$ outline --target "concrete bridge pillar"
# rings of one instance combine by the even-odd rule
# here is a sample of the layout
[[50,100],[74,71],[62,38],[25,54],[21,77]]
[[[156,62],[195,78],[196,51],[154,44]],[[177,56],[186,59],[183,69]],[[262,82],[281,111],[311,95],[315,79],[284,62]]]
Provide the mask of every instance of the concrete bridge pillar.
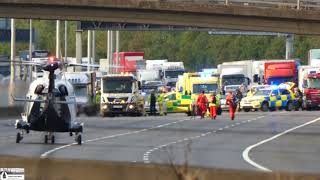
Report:
[[[29,61],[33,60],[32,59],[33,43],[33,39],[32,24],[32,19],[30,19],[29,22]],[[32,69],[36,68],[34,67],[30,66],[26,69],[28,69],[29,77],[30,81],[32,81]]]
[[293,58],[294,50],[294,35],[292,34],[288,34],[286,37],[286,59],[290,59]]
[[65,27],[64,32],[64,55],[65,57],[63,61],[61,61],[66,63],[67,62],[68,52],[68,22],[66,21],[65,20],[64,29]]
[[116,70],[117,70],[116,73],[120,72],[118,70],[119,67],[118,66],[120,65],[119,60],[119,46],[120,38],[119,40],[120,36],[119,31],[116,31],[116,55],[117,53],[116,60],[116,64],[115,62]]
[[[93,63],[91,63],[92,57],[92,31],[90,30],[88,30],[88,34],[87,45],[87,54],[88,62],[86,63],[91,64]],[[91,71],[89,70],[91,69],[88,65],[87,70],[87,71]]]
[[56,58],[60,59],[61,55],[60,54],[60,20],[57,20],[56,23]]
[[[79,24],[78,22],[76,33],[76,63],[81,64],[82,62],[81,63],[82,59],[82,31],[79,26]],[[80,69],[80,67],[75,68],[77,69],[78,72]]]
[[96,32],[94,29],[92,32],[92,62],[90,63],[94,64],[96,60]]
[[11,19],[11,53],[10,57],[11,63],[11,69],[10,67],[11,73],[11,80],[14,80],[15,78],[15,65],[14,67],[15,63],[13,61],[15,60],[16,50],[16,34],[15,19]]

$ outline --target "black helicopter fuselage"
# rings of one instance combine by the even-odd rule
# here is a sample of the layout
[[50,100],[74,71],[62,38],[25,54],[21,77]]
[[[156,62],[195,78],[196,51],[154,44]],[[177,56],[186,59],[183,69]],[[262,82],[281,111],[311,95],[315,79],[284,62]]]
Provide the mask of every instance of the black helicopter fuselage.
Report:
[[54,102],[56,101],[65,102],[68,95],[67,88],[64,86],[60,86],[59,88],[55,88],[55,76],[54,71],[59,67],[58,64],[50,64],[42,68],[49,73],[48,77],[49,83],[47,88],[47,92],[44,93],[45,87],[41,84],[39,89],[38,86],[35,91],[40,91],[37,92],[38,96],[37,100],[45,100],[45,103],[41,102],[33,102],[32,107],[28,116],[29,129],[37,131],[60,132],[68,132],[73,131],[70,129],[71,125],[71,118],[69,106],[68,104],[58,104]]

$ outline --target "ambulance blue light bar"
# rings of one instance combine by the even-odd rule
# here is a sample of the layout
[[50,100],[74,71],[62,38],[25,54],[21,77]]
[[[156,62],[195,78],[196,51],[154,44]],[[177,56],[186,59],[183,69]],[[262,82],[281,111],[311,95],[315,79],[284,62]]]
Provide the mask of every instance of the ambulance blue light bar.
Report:
[[201,78],[210,78],[212,75],[212,73],[203,72],[199,72]]

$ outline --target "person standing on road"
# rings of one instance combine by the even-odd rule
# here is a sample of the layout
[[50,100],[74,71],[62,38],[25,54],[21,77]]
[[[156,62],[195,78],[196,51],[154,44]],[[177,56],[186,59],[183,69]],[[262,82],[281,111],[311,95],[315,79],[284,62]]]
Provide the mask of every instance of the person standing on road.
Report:
[[101,90],[97,90],[96,92],[95,101],[94,105],[95,105],[96,112],[99,112],[100,108],[101,100]]
[[164,104],[163,106],[164,102],[164,90],[160,90],[160,95],[159,93],[158,100],[159,112],[160,116],[163,116],[164,114]]
[[243,94],[240,89],[241,88],[237,89],[236,96],[236,103],[235,103],[237,107],[236,106],[236,111],[239,112],[240,110],[240,103],[243,97]]
[[232,91],[230,91],[226,97],[226,104],[229,105],[229,113],[231,120],[234,120],[235,116],[236,105],[235,101],[235,97]]
[[149,101],[150,107],[150,115],[155,115],[156,111],[156,96],[154,91],[152,91],[150,95]]
[[218,101],[216,93],[214,92],[212,96],[210,104],[209,103],[210,115],[211,119],[216,119],[217,113],[217,101]]
[[296,87],[297,88],[294,88],[295,103],[295,110],[297,110],[297,111],[302,107],[303,101],[303,95],[301,91]]
[[144,97],[137,92],[135,93],[137,97],[138,106],[139,112],[140,110],[140,115],[145,116],[144,100]]
[[201,118],[204,118],[205,113],[206,115],[207,110],[207,106],[208,100],[205,94],[204,95],[204,91],[202,91],[200,95],[199,95],[197,100],[197,104]]

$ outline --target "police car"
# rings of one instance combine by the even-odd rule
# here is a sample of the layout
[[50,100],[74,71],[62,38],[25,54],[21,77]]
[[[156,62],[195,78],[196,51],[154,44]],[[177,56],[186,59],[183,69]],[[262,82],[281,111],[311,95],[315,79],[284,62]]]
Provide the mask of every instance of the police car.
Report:
[[264,89],[261,89],[254,93],[253,96],[243,98],[240,103],[240,108],[247,112],[253,109],[259,110],[257,109],[259,109],[265,112],[269,110],[284,109],[288,111],[292,111],[294,109],[295,99],[294,93],[289,88],[278,86],[280,87],[272,87]]

